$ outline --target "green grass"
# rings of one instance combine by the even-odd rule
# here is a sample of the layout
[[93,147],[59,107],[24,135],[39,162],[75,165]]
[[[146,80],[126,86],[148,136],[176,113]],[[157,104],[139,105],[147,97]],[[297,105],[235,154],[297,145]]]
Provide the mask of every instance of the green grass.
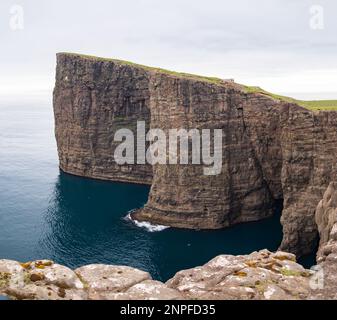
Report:
[[[95,61],[102,61],[113,62],[118,63],[124,65],[130,65],[142,69],[150,71],[158,72],[174,76],[180,78],[185,78],[193,80],[207,82],[213,84],[222,85],[224,84],[224,80],[214,77],[208,77],[192,74],[172,71],[160,68],[146,66],[128,61],[110,58],[105,58],[88,55],[72,53],[63,52],[59,54],[71,55],[75,57],[79,57]],[[312,101],[298,100],[293,98],[275,94],[269,92],[259,87],[242,85],[243,90],[247,93],[251,93],[262,94],[270,97],[277,100],[284,101],[297,104],[303,107],[313,111],[328,111],[337,110],[337,100],[322,100]]]
[[181,78],[185,78],[195,80],[212,83],[213,84],[222,84],[223,80],[219,78],[213,77],[209,77],[192,74],[172,71],[160,68],[147,66],[139,64],[124,60],[109,58],[105,58],[88,55],[72,53],[62,52],[60,54],[70,55],[80,57],[86,59],[97,61],[102,61],[113,62],[124,65],[129,65],[142,69],[150,71],[158,72],[171,75],[177,77]]
[[290,270],[286,268],[282,268],[280,271],[281,274],[285,276],[291,276],[300,277],[298,276],[306,277],[310,277],[310,275],[311,275],[309,271],[300,271]]
[[300,100],[289,97],[284,96],[271,93],[259,87],[249,86],[244,86],[246,92],[249,93],[257,93],[265,95],[277,100],[293,103],[297,104],[307,109],[314,111],[336,111],[337,109],[337,100],[311,100],[313,101]]
[[337,110],[337,100],[315,100],[313,101],[299,101],[299,104],[304,107],[310,110],[315,111],[330,111]]

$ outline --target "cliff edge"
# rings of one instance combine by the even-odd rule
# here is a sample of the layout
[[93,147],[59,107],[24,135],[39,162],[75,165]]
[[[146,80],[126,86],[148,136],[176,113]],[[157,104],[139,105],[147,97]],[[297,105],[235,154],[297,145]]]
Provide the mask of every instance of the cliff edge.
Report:
[[[337,151],[337,112],[312,112],[296,104],[261,93],[250,92],[245,86],[222,80],[183,74],[137,65],[122,61],[62,53],[57,55],[57,68],[54,95],[55,129],[61,169],[66,172],[81,176],[116,181],[152,184],[151,191],[147,204],[133,216],[138,220],[146,220],[159,224],[183,228],[212,229],[227,227],[239,223],[259,220],[272,215],[275,200],[284,199],[282,218],[284,237],[280,249],[301,255],[310,252],[314,246],[318,232],[315,220],[315,209],[330,181],[336,179],[337,164],[335,158]],[[171,128],[198,129],[223,129],[223,165],[221,174],[214,176],[204,176],[202,165],[117,165],[113,158],[115,147],[114,134],[118,128],[128,128],[134,131],[138,120],[144,120],[149,128],[159,128],[165,131]]]

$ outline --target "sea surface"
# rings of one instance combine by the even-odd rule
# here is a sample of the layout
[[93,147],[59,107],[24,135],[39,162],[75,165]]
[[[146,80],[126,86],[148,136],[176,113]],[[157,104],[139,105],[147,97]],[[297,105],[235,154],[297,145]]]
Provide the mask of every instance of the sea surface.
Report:
[[[178,270],[199,266],[220,254],[245,254],[264,248],[275,251],[282,240],[282,229],[280,223],[281,205],[275,212],[274,217],[263,221],[235,226],[229,229],[214,231],[197,231],[166,229],[159,232],[150,232],[145,228],[136,226],[125,218],[129,211],[142,206],[146,201],[150,187],[92,180],[64,174],[59,170],[55,139],[52,106],[50,101],[0,103],[0,259],[4,258],[25,261],[41,259],[50,259],[73,268],[92,263],[100,263],[126,265],[142,269],[151,273],[153,278],[164,281],[171,278]],[[307,266],[314,265],[314,254],[303,260]]]

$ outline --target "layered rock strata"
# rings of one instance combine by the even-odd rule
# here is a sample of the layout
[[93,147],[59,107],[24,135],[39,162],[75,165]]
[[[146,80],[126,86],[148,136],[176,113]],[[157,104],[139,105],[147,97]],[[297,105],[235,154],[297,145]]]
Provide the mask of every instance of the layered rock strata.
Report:
[[[89,59],[84,59],[65,54],[60,54],[57,60],[56,85],[54,91],[54,102],[55,130],[61,169],[67,173],[92,178],[125,182],[150,184],[152,180],[152,167],[146,164],[126,165],[121,166],[115,163],[114,150],[121,143],[113,141],[115,133],[118,129],[127,128],[136,133],[137,121],[144,121],[149,125],[150,114],[149,105],[150,94],[149,89],[149,74],[141,68],[132,68],[126,65],[107,62],[94,62]],[[136,146],[134,150],[137,156]]]
[[[259,220],[272,215],[275,199],[285,199],[282,217],[284,236],[281,249],[298,254],[309,253],[314,246],[318,231],[314,217],[316,207],[330,181],[336,176],[337,132],[337,112],[324,112],[314,113],[294,104],[278,100],[264,94],[248,93],[245,87],[234,83],[212,79],[173,73],[114,60],[101,59],[70,54],[59,54],[54,99],[56,133],[61,169],[66,172],[82,176],[117,181],[152,184],[148,201],[144,208],[135,213],[134,218],[176,227],[200,229],[217,229],[244,222]],[[163,129],[223,129],[223,164],[221,174],[214,176],[203,175],[203,165],[156,165],[152,168],[149,164],[118,166],[114,160],[114,151],[118,143],[114,142],[114,134],[118,128],[128,128],[135,131],[136,120],[146,120],[148,127]]]

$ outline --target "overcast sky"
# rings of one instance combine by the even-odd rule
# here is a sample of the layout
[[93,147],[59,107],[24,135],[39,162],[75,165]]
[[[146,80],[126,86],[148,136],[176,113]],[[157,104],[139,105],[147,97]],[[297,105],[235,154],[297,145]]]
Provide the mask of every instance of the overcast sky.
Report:
[[[60,0],[56,1],[36,0],[0,0],[0,96],[15,96],[22,94],[50,93],[54,84],[55,68],[55,54],[62,51],[75,52],[129,60],[143,64],[181,71],[225,78],[234,78],[238,82],[251,85],[257,85],[273,92],[291,94],[299,98],[320,99],[337,97],[337,1],[333,0],[174,0],[167,1],[153,0],[80,0]],[[13,29],[13,5],[23,6],[24,29]],[[312,6],[319,5],[324,11],[323,21]]]

